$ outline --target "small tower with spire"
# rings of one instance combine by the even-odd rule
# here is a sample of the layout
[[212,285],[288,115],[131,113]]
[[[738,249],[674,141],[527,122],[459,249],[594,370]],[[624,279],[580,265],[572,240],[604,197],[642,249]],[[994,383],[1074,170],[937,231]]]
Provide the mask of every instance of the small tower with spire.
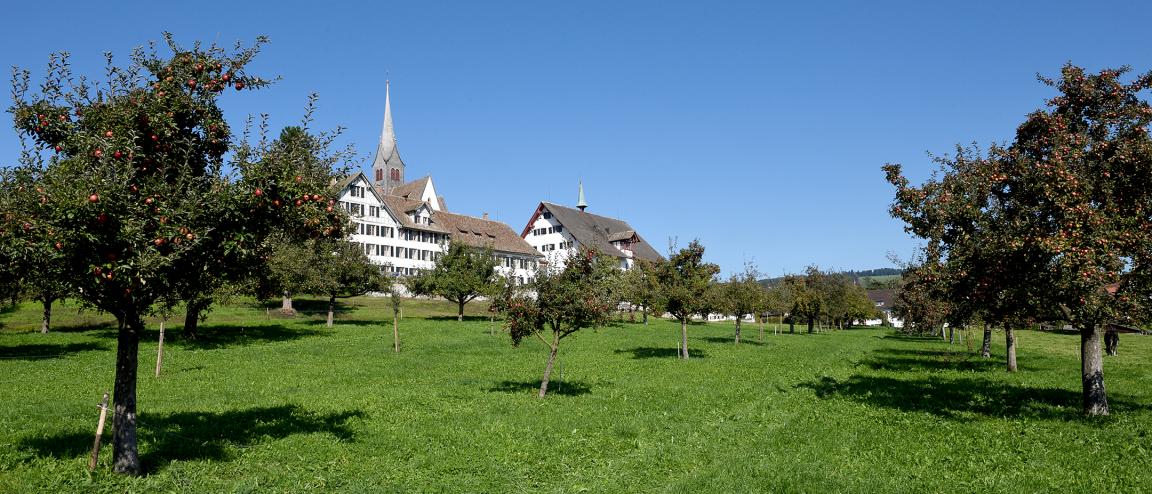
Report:
[[577,207],[582,213],[587,207],[582,181],[579,181],[579,193]]
[[405,165],[398,152],[397,140],[395,136],[390,106],[390,81],[386,80],[385,108],[383,129],[373,163],[373,176],[375,184],[387,194],[397,187],[404,184],[404,175]]

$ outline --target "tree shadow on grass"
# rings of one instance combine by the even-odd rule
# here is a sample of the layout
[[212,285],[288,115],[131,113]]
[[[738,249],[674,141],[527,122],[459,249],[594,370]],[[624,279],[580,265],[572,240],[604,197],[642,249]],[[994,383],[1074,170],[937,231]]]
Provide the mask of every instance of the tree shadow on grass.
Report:
[[[267,343],[291,341],[308,337],[327,336],[326,332],[318,330],[294,328],[288,328],[282,325],[273,325],[244,326],[232,325],[216,325],[200,326],[197,331],[199,336],[195,339],[186,338],[183,334],[175,332],[180,336],[172,339],[173,346],[194,349],[217,349]],[[149,331],[145,338],[153,340],[158,337],[158,331]]]
[[[583,381],[563,381],[551,380],[546,395],[578,396],[591,393],[591,386],[587,383]],[[529,381],[515,381],[505,380],[493,387],[486,389],[490,392],[521,393],[530,392],[534,393],[538,392],[541,384],[541,380]]]
[[[1081,396],[1079,392],[1056,388],[1024,387],[986,379],[960,378],[949,379],[937,376],[929,376],[904,380],[890,377],[856,375],[843,380],[825,376],[813,381],[798,384],[794,387],[812,389],[820,399],[843,398],[866,404],[908,412],[922,412],[948,419],[963,419],[963,415],[974,414],[990,417],[1076,420],[1081,418]],[[1121,413],[1148,408],[1124,397],[1115,395],[1108,398],[1114,411]]]
[[[633,359],[660,358],[675,358],[679,356],[679,349],[674,347],[635,347],[627,349],[618,349],[614,352],[618,354],[631,353]],[[707,358],[706,352],[693,348],[689,348],[689,358]]]
[[933,341],[937,342],[944,341],[940,336],[917,335],[897,333],[883,335],[878,337],[882,339],[903,341],[924,342],[929,342]]
[[863,365],[875,370],[883,370],[905,372],[938,371],[946,370],[965,371],[988,371],[1003,368],[1003,362],[999,360],[981,357],[965,351],[952,351],[901,349],[884,348],[875,351],[870,357],[860,361],[859,365]]
[[[696,339],[712,343],[731,344],[735,344],[735,336],[727,337],[710,336],[708,337],[697,337]],[[755,340],[756,336],[754,332],[750,339],[746,334],[742,334],[740,345],[752,345],[757,346],[765,344]],[[690,357],[693,350],[690,347]]]
[[86,342],[82,343],[52,344],[32,344],[13,346],[0,346],[0,360],[40,360],[66,357],[78,353],[88,351],[98,351],[109,350],[107,346],[94,342]]
[[[142,464],[146,472],[154,472],[175,461],[192,461],[199,460],[226,461],[232,459],[232,448],[245,447],[270,439],[279,439],[298,434],[327,433],[342,441],[353,441],[353,432],[346,424],[349,419],[362,417],[364,412],[356,411],[324,414],[308,411],[296,405],[283,405],[274,407],[259,407],[221,412],[183,412],[164,415],[141,414],[138,424],[138,435]],[[71,458],[87,455],[93,440],[92,432],[70,431],[50,436],[26,438],[18,442],[18,448],[39,456]],[[103,457],[112,453],[108,448]],[[110,442],[110,437],[106,434],[105,440]]]
[[[373,326],[382,327],[386,326],[390,328],[392,323],[391,316],[386,319],[375,320],[359,319],[346,319],[336,318],[334,321],[334,327],[343,325],[348,326]],[[308,325],[313,326],[326,326],[326,319],[310,319],[302,322]]]
[[[457,315],[431,315],[423,317],[424,319],[432,321],[446,321],[457,322]],[[488,322],[490,321],[490,316],[484,315],[464,315],[463,322],[475,321]]]

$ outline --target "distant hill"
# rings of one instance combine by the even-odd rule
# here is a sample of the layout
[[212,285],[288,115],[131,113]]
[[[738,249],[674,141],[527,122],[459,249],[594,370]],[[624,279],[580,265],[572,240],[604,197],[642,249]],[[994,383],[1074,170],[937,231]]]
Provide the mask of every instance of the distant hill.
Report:
[[[843,271],[833,274],[845,275],[854,278],[861,284],[867,286],[869,282],[878,283],[889,283],[900,280],[902,273],[902,269],[898,268],[878,268],[874,269],[855,271]],[[784,277],[774,277],[760,280],[760,283],[767,286],[775,285],[783,281]]]

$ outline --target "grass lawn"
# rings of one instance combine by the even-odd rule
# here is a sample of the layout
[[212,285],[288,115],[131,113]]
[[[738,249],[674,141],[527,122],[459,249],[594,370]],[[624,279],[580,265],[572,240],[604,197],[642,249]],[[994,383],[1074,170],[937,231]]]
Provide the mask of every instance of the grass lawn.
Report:
[[[403,353],[393,354],[387,299],[355,299],[327,330],[321,312],[291,320],[271,317],[260,307],[240,305],[216,309],[202,326],[203,339],[189,342],[170,332],[162,377],[154,378],[156,322],[141,349],[139,393],[141,454],[148,476],[128,478],[110,474],[108,448],[95,475],[85,471],[101,394],[112,387],[115,338],[106,318],[60,308],[52,334],[38,334],[38,308],[30,304],[0,319],[0,393],[6,410],[0,416],[0,492],[169,492],[652,492],[1137,492],[1152,488],[1152,337],[1122,335],[1120,356],[1104,358],[1113,416],[1089,421],[1079,416],[1078,336],[1020,331],[1019,374],[1003,372],[1003,335],[998,333],[992,361],[973,356],[966,345],[906,337],[881,329],[772,336],[757,345],[754,327],[746,329],[744,344],[732,345],[730,323],[690,327],[691,361],[675,359],[678,325],[661,321],[648,326],[629,324],[578,333],[563,342],[551,392],[543,401],[533,397],[547,353],[535,339],[513,349],[506,335],[492,336],[481,305],[469,304],[470,320],[456,323],[450,304],[410,300],[401,326]],[[315,313],[323,304],[303,300],[297,307]]]

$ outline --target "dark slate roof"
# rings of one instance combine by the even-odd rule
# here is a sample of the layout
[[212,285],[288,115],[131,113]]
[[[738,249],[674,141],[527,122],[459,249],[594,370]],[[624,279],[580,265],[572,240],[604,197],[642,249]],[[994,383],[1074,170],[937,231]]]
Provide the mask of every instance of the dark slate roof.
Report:
[[627,223],[621,220],[590,213],[548,202],[542,202],[541,207],[552,213],[553,217],[582,245],[596,248],[602,252],[611,254],[617,257],[624,257],[624,254],[613,245],[611,241],[632,238],[634,242],[631,247],[635,259],[660,260],[664,258]]
[[507,224],[498,221],[478,218],[441,211],[433,211],[432,220],[449,233],[451,241],[461,243],[475,247],[488,247],[494,251],[524,255],[532,257],[544,257],[537,250],[530,245]]

